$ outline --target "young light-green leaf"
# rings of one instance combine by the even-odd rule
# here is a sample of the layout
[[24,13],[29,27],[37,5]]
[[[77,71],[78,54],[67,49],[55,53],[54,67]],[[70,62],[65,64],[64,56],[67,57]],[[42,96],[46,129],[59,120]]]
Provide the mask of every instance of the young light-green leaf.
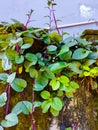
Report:
[[44,99],[49,99],[50,97],[50,92],[45,90],[41,92],[41,97]]
[[49,84],[50,84],[50,87],[51,85],[53,90],[57,90],[60,86],[60,81],[59,81],[55,78],[56,79],[52,79]]

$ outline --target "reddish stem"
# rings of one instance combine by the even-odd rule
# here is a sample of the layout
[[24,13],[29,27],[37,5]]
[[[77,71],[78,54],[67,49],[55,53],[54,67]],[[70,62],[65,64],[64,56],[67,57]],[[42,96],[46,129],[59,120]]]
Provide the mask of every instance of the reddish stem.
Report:
[[[32,130],[35,130],[35,124],[33,118],[34,106],[34,90],[32,90],[32,111],[30,115],[31,124],[32,126]],[[36,80],[35,78],[33,84],[35,84],[35,80]]]
[[[58,27],[57,22],[54,11],[53,5],[51,4],[52,12],[53,18],[55,25],[57,31],[60,36],[60,32]],[[52,0],[51,1],[52,4]]]
[[28,16],[27,22],[26,23],[24,27],[27,28],[27,27],[30,22],[31,16],[33,11],[31,10]]
[[6,116],[9,112],[9,108],[10,98],[10,86],[11,88],[10,84],[7,84],[7,97],[6,110]]

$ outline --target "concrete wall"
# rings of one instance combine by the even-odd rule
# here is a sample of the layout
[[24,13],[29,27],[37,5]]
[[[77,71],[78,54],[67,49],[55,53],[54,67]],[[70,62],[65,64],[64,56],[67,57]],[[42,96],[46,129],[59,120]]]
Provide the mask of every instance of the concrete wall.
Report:
[[[11,22],[11,20],[9,19],[13,18],[18,20],[24,23],[25,23],[27,19],[26,14],[31,9],[35,10],[32,16],[31,20],[35,20],[36,21],[31,21],[33,22],[29,25],[36,27],[44,27],[48,26],[45,24],[48,23],[48,18],[45,18],[43,17],[49,14],[49,12],[47,8],[46,9],[47,5],[47,0],[1,0],[0,5],[0,22],[2,21],[6,21]],[[98,18],[98,1],[96,0],[67,0],[69,1],[63,0],[55,0],[56,4],[57,2],[57,7],[55,8],[56,12],[55,11],[57,19],[61,19],[63,21],[58,23],[60,25],[64,25],[69,24],[82,22],[92,20],[97,20]],[[72,33],[80,31],[86,29],[84,28],[98,29],[98,27],[95,25],[92,25],[88,26],[82,26],[82,28],[77,26],[77,27],[71,29],[67,28],[67,31],[70,33]]]

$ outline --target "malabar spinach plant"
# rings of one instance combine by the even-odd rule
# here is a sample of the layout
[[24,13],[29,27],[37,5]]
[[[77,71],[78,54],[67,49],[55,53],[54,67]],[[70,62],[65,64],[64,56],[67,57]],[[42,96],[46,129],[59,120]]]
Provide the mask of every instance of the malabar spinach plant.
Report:
[[[60,111],[61,111],[65,104],[64,97],[70,98],[74,96],[74,94],[79,87],[78,83],[74,79],[78,77],[91,77],[91,82],[93,89],[97,89],[97,84],[94,79],[98,76],[98,46],[93,44],[93,42],[89,42],[79,37],[75,37],[69,36],[67,38],[63,39],[59,32],[51,32],[53,31],[48,32],[48,30],[29,27],[27,26],[30,21],[30,17],[32,12],[32,9],[28,16],[28,20],[25,25],[18,22],[16,22],[13,24],[6,24],[8,25],[1,24],[0,27],[0,78],[1,84],[5,85],[5,91],[0,94],[0,107],[6,106],[5,117],[0,123],[0,128],[2,129],[14,126],[14,125],[18,124],[18,114],[22,113],[30,116],[31,125],[30,129],[35,130],[35,126],[33,114],[37,106],[41,108],[43,113],[50,112],[54,116],[58,116]],[[9,108],[11,95],[10,93],[13,89],[16,93],[20,93],[23,97],[23,100],[15,103],[17,104],[9,112]],[[25,92],[26,93],[25,89],[29,89],[28,81],[22,77],[23,73],[27,73],[32,81],[32,100],[30,101],[26,100]],[[41,46],[39,41],[41,41],[43,45],[37,52],[35,46],[39,46]],[[50,1],[48,1],[48,5],[53,7],[53,3]],[[39,96],[39,100],[36,100],[34,96],[35,94]],[[36,44],[36,39],[37,41],[37,45]],[[58,30],[57,25],[56,28]]]

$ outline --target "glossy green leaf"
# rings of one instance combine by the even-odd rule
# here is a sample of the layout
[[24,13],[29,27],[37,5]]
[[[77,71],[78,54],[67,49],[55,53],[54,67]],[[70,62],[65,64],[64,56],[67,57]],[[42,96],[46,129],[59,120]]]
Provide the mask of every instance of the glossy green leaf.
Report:
[[63,54],[69,51],[69,47],[67,45],[63,45],[59,53],[58,52],[58,56]]
[[38,101],[34,101],[34,107],[37,108],[35,107],[40,107],[42,103],[43,102]]
[[38,73],[36,69],[31,68],[30,67],[29,72],[31,78],[36,78],[38,75]]
[[66,96],[69,98],[72,98],[74,96],[72,91],[68,92],[66,92]]
[[68,92],[73,92],[74,89],[70,86],[65,86],[65,90],[63,91]]
[[6,128],[8,127],[15,126],[17,123],[18,125],[18,118],[16,114],[12,113],[8,114],[5,118],[6,119],[1,121],[1,125]]
[[64,68],[68,65],[67,64],[66,62],[58,62],[56,63],[51,64],[47,67],[53,72],[54,72]]
[[68,84],[70,80],[69,79],[67,76],[62,75],[61,77],[60,75],[59,81],[63,84]]
[[64,61],[64,60],[67,61],[73,59],[71,58],[72,52],[73,51],[69,51],[65,53],[64,53],[58,57],[60,58],[60,59]]
[[21,107],[23,113],[27,115],[29,115],[32,111],[32,103],[28,101],[22,101],[21,104],[22,104]]
[[81,68],[80,70],[81,63],[78,61],[74,61],[70,63],[69,62],[69,67],[71,70],[72,71],[78,74],[81,74],[82,72]]
[[0,95],[0,107],[4,106],[6,104],[7,98],[7,94],[8,93],[4,92]]
[[62,108],[63,104],[60,98],[56,97],[54,99],[53,97],[51,104],[51,108],[53,108],[55,110],[60,111]]
[[57,96],[60,97],[62,97],[64,94],[64,92],[60,90],[57,92]]
[[53,116],[58,116],[59,115],[59,111],[56,110],[52,108],[51,107],[50,112],[51,112]]
[[73,53],[72,58],[72,59],[79,60],[86,58],[89,54],[89,51],[85,49],[81,48],[76,49]]
[[22,56],[19,56],[15,57],[15,62],[18,64],[20,64],[24,62],[24,56],[20,55]]
[[9,75],[7,79],[7,83],[10,83],[11,84],[15,78],[16,74],[16,72],[13,72],[13,73]]
[[27,53],[25,57],[28,61],[32,62],[34,66],[37,62],[37,56],[36,55],[31,53]]
[[25,43],[27,44],[23,44],[21,47],[21,49],[27,49],[31,47],[33,45],[30,43]]
[[13,50],[10,48],[9,47],[6,51],[6,56],[9,58],[7,59],[14,60],[16,59],[14,58],[18,56],[18,53],[14,50]]
[[51,79],[55,78],[55,77],[54,73],[47,68],[46,67],[44,74],[45,77],[49,79]]
[[0,80],[7,81],[7,79],[9,75],[6,73],[0,73]]
[[9,60],[5,54],[3,54],[2,57],[2,68],[6,71],[11,69],[12,68],[12,64]]
[[45,90],[41,92],[41,97],[44,99],[49,99],[50,97],[50,92]]
[[53,116],[58,116],[59,115],[59,111],[56,110],[52,108],[50,108],[50,112],[51,112]]
[[43,73],[39,73],[35,83],[34,86],[33,90],[37,91],[41,91],[42,90],[46,87],[48,83],[48,79],[41,74]]
[[72,88],[77,89],[79,88],[78,82],[77,84],[75,81],[71,81],[70,84]]
[[92,59],[95,60],[93,59],[98,59],[98,52],[90,52],[88,56],[88,58]]
[[12,113],[15,113],[17,115],[21,113],[21,112],[27,115],[29,115],[32,111],[32,103],[28,101],[21,101],[19,102],[18,102],[12,110]]
[[49,52],[53,52],[57,50],[57,46],[53,45],[51,45],[47,46],[48,53]]
[[51,103],[47,101],[44,101],[41,106],[42,110],[43,113],[49,112],[48,111],[51,105]]
[[27,85],[27,82],[23,79],[19,78],[15,78],[11,84],[11,86],[14,90],[18,92],[22,92]]
[[60,82],[55,78],[51,80],[49,84],[50,84],[50,87],[51,85],[53,90],[57,90],[60,86]]

